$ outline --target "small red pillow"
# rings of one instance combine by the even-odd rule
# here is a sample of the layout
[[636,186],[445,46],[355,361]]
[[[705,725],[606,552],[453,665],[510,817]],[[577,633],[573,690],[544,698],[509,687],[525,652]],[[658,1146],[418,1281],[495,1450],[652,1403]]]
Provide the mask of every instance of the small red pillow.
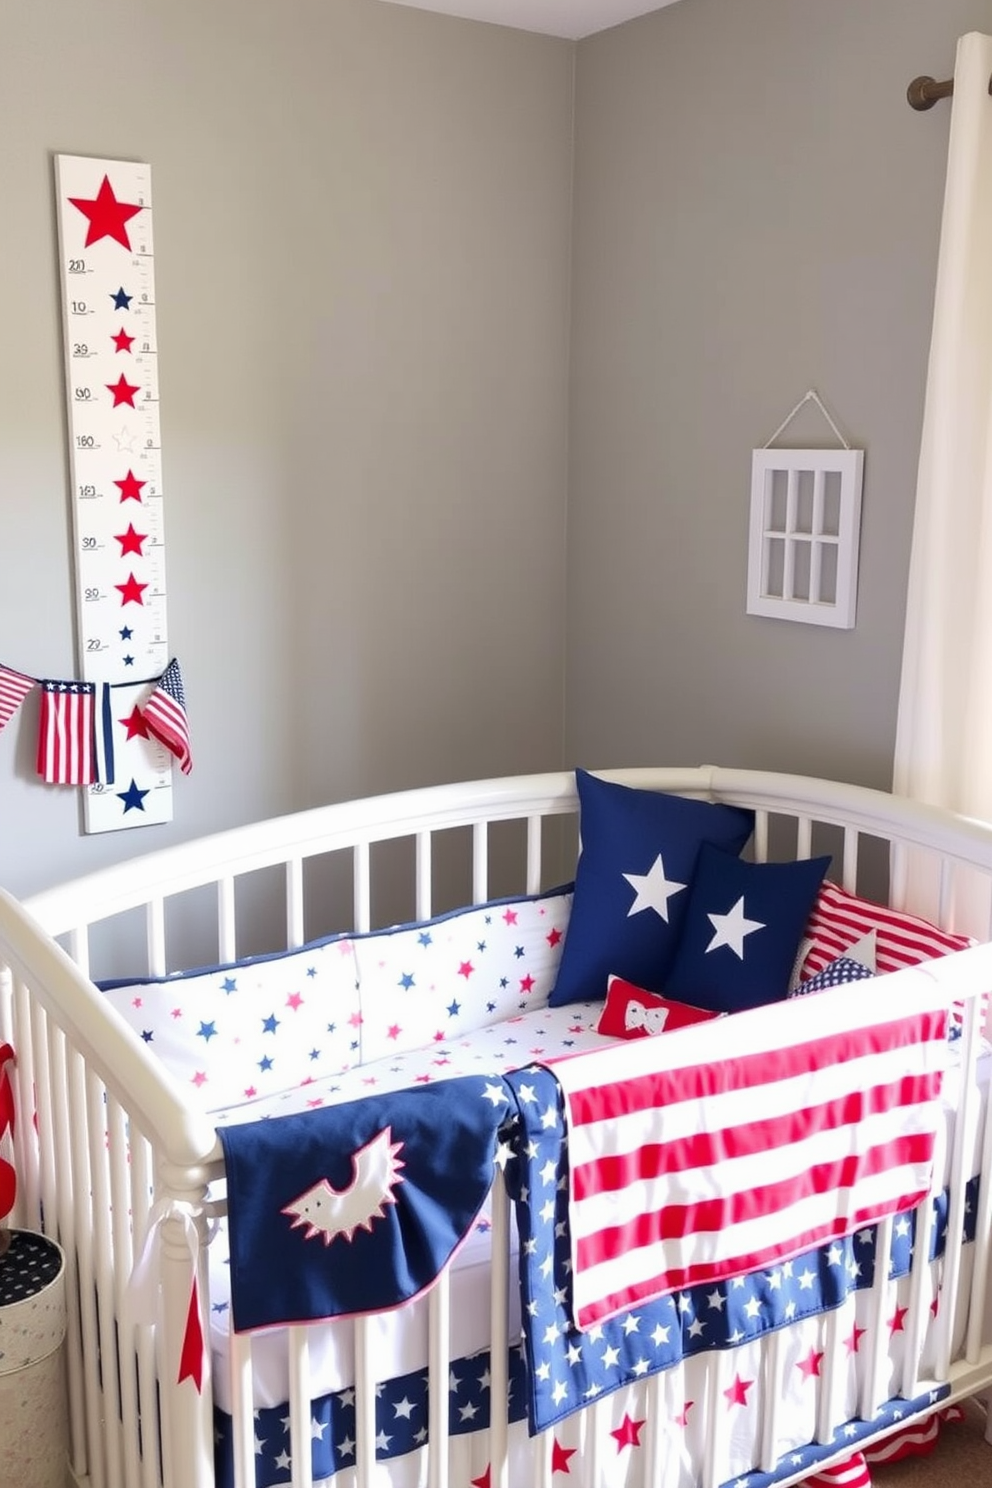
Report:
[[640,1038],[720,1017],[719,1013],[690,1006],[642,989],[618,976],[611,976],[608,981],[608,991],[603,1010],[597,1025],[597,1031],[604,1035],[624,1039]]

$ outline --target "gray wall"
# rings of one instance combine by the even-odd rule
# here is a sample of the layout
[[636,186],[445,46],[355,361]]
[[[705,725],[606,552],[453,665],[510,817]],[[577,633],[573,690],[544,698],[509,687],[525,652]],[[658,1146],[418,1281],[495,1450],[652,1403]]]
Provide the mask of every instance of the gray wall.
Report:
[[62,153],[145,160],[152,164],[170,641],[185,675],[196,763],[188,780],[176,774],[172,825],[83,837],[77,789],[46,787],[33,775],[37,704],[31,699],[0,736],[0,881],[18,893],[216,827],[355,794],[438,780],[557,766],[561,752],[573,45],[365,0],[169,0],[169,4],[0,0],[0,284],[3,297],[3,354],[0,358],[0,661],[38,676],[77,676],[52,156]]
[[[907,571],[948,134],[949,104],[918,115],[905,102],[906,85],[918,74],[951,77],[958,35],[992,28],[991,0],[686,0],[583,43],[577,48],[566,727],[567,763],[711,762],[816,773],[887,787],[891,780]],[[849,632],[745,616],[750,459],[808,388],[816,387],[852,442],[866,449],[858,621]],[[827,425],[809,408],[789,431],[795,445],[834,443]]]
[[[558,766],[706,760],[825,773],[885,786],[890,781],[909,541],[950,110],[914,115],[904,93],[915,73],[950,74],[958,34],[992,27],[990,0],[686,0],[577,45],[365,0],[173,0],[166,6],[0,0],[0,278],[5,302],[0,384],[0,661],[41,676],[76,674],[52,154],[149,160],[154,190],[170,636],[187,678],[196,765],[177,785],[171,826],[84,837],[77,791],[44,786],[34,778],[35,703],[0,734],[0,881],[19,892],[209,829],[340,797],[443,779]],[[812,385],[867,453],[859,622],[850,634],[744,617],[749,456]],[[798,443],[824,434],[813,416],[793,428]]]

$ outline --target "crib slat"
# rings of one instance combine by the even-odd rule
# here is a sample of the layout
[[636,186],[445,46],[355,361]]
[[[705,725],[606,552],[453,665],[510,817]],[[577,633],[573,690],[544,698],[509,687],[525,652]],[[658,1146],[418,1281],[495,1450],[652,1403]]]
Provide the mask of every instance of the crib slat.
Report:
[[[663,1375],[656,1373],[646,1380],[646,1413],[647,1427],[645,1442],[645,1460],[644,1483],[649,1484],[661,1484],[664,1480],[667,1463],[666,1458],[665,1400]],[[680,1363],[673,1366],[671,1373],[673,1379],[677,1376],[684,1380],[684,1365]],[[683,1386],[682,1399],[686,1399]]]
[[933,1225],[933,1197],[930,1193],[915,1210],[915,1232],[910,1277],[909,1310],[904,1326],[906,1336],[902,1383],[901,1388],[904,1396],[911,1398],[918,1392],[919,1362],[923,1341],[930,1318],[930,1298],[928,1294],[931,1271],[929,1258]]
[[939,874],[938,905],[938,923],[943,926],[953,926],[955,922],[955,878],[953,862],[946,858],[941,858]]
[[52,1094],[52,1116],[51,1139],[55,1168],[59,1175],[56,1212],[57,1234],[65,1256],[66,1306],[66,1354],[70,1431],[70,1458],[74,1473],[81,1478],[86,1472],[85,1425],[76,1249],[74,1234],[74,1178],[71,1149],[66,1064],[66,1041],[61,1030],[54,1026],[50,1029],[49,1044],[50,1083]]
[[763,1393],[759,1439],[759,1468],[769,1473],[775,1469],[779,1454],[777,1447],[783,1390],[784,1355],[783,1348],[784,1333],[776,1330],[766,1341],[763,1351],[762,1389]]
[[353,907],[354,927],[357,932],[367,932],[371,925],[370,847],[369,842],[363,841],[356,844],[353,849]]
[[30,993],[26,985],[18,978],[14,984],[14,1043],[16,1058],[13,1070],[16,1109],[19,1114],[14,1130],[15,1168],[22,1176],[17,1210],[18,1222],[37,1231],[41,1226],[41,1211],[38,1167],[33,1149],[33,1116],[35,1105],[35,1086]]
[[545,1432],[535,1440],[534,1446],[537,1452],[536,1471],[533,1488],[552,1488],[553,1473],[552,1468],[553,1432]]
[[39,1003],[31,1002],[31,1033],[34,1073],[35,1115],[38,1126],[39,1184],[39,1207],[46,1233],[54,1233],[57,1204],[56,1196],[57,1190],[53,1146],[51,1135],[53,1119],[48,1051],[47,1017]]
[[727,1382],[738,1355],[737,1350],[726,1350],[706,1359],[706,1431],[700,1480],[702,1488],[718,1488],[725,1475],[722,1471],[727,1455],[728,1412],[721,1408],[723,1391],[728,1388]]
[[583,1414],[583,1422],[585,1429],[581,1448],[582,1460],[589,1463],[590,1473],[589,1480],[592,1485],[600,1485],[606,1482],[603,1459],[605,1439],[610,1423],[607,1418],[603,1403],[598,1400],[587,1407]]
[[846,1350],[842,1341],[841,1320],[853,1320],[854,1306],[852,1299],[850,1304],[835,1309],[826,1316],[823,1334],[824,1357],[820,1387],[817,1399],[816,1442],[825,1445],[831,1442],[834,1431],[842,1419],[839,1397],[846,1365]]
[[303,945],[305,940],[305,918],[303,860],[298,856],[294,856],[285,863],[286,925],[287,947],[293,948]]
[[251,1335],[235,1333],[232,1326],[229,1338],[229,1371],[232,1425],[232,1446],[235,1484],[240,1488],[256,1488],[255,1461],[256,1457],[253,1420]]
[[752,838],[754,862],[767,862],[768,852],[769,817],[767,811],[759,809],[755,813],[755,824]]
[[[982,1154],[980,1172],[984,1175],[979,1187],[975,1237],[975,1251],[971,1299],[971,1308],[966,1343],[966,1356],[969,1363],[978,1363],[982,1348],[982,1325],[985,1314],[990,1258],[992,1251],[992,1184],[986,1176],[992,1174],[992,1093],[986,1101],[985,1124],[981,1147]],[[982,1007],[980,998],[976,1004],[976,1008]]]
[[847,827],[843,833],[841,881],[842,887],[853,893],[857,891],[858,868],[860,844],[860,834],[855,828]]
[[966,1001],[961,1039],[961,1097],[955,1119],[949,1178],[950,1191],[938,1320],[937,1379],[945,1379],[949,1371],[958,1303],[958,1282],[961,1268],[965,1207],[965,1187],[968,1177],[967,1137],[972,1106],[978,1094],[974,1077],[979,1041],[979,999],[971,998]]
[[[141,1437],[141,1488],[159,1488],[158,1464],[161,1454],[161,1431],[155,1356],[154,1332],[151,1326],[141,1325],[135,1329],[136,1375]],[[130,1134],[131,1171],[131,1206],[134,1250],[138,1253],[146,1235],[154,1183],[152,1148],[142,1134],[133,1128]]]
[[116,1345],[113,1262],[110,1231],[110,1199],[106,1155],[107,1127],[106,1092],[96,1075],[89,1070],[86,1077],[86,1119],[89,1141],[91,1189],[92,1193],[97,1321],[100,1349],[107,1480],[111,1488],[121,1488],[123,1481],[117,1388],[119,1369]]
[[429,1420],[428,1488],[449,1488],[449,1434],[450,1306],[450,1268],[446,1266],[430,1294],[429,1306],[428,1408]]
[[149,976],[164,976],[168,970],[166,954],[165,937],[164,904],[161,897],[155,897],[146,906],[146,941]]
[[236,908],[234,879],[229,875],[218,880],[216,887],[217,897],[218,943],[219,960],[223,962],[234,961],[237,956]]
[[662,1383],[658,1375],[652,1375],[645,1382],[644,1414],[647,1419],[647,1429],[644,1434],[644,1484],[659,1484],[664,1481],[665,1463],[665,1427],[663,1423],[663,1404]]
[[132,1263],[130,1216],[130,1188],[128,1168],[128,1146],[124,1113],[116,1099],[108,1098],[107,1113],[113,1254],[114,1298],[120,1364],[119,1385],[121,1400],[121,1434],[124,1459],[124,1478],[127,1485],[139,1483],[140,1470],[137,1388],[133,1326],[129,1323],[125,1304],[127,1285]]
[[900,909],[905,908],[909,867],[907,847],[904,842],[893,840],[890,847],[890,903],[893,908]]
[[543,885],[542,858],[542,817],[533,815],[527,818],[526,847],[526,893],[531,894],[539,893]]
[[472,830],[472,856],[473,902],[477,904],[482,903],[488,898],[489,866],[488,853],[488,822],[482,821],[474,824]]
[[13,980],[11,971],[7,965],[0,963],[0,1043],[8,1043],[14,1046],[13,1011]]
[[[74,1228],[79,1264],[82,1349],[84,1359],[95,1360],[98,1356],[98,1338],[96,1316],[96,1299],[90,1282],[94,1275],[89,1163],[89,1149],[86,1126],[82,1116],[86,1109],[86,1074],[82,1056],[74,1048],[68,1055],[68,1085],[73,1122],[71,1129],[75,1200]],[[105,1462],[102,1427],[102,1405],[95,1370],[88,1368],[83,1373],[91,1474],[96,1483],[104,1482]]]
[[868,1305],[868,1345],[861,1393],[859,1413],[863,1419],[872,1419],[885,1399],[881,1387],[882,1371],[887,1359],[886,1340],[887,1310],[896,1294],[889,1281],[891,1262],[893,1219],[890,1215],[877,1223],[874,1263],[874,1279]]
[[290,1411],[291,1488],[313,1488],[310,1423],[311,1419],[310,1399],[309,1327],[296,1325],[289,1328],[288,1337],[290,1376]]
[[509,1223],[509,1199],[501,1171],[497,1173],[491,1193],[492,1240],[490,1319],[490,1459],[492,1488],[508,1488],[508,1430],[509,1396],[508,1375]]
[[84,925],[77,925],[68,932],[67,941],[69,954],[87,977],[90,973],[89,958],[89,944],[88,927]]
[[369,1334],[369,1319],[359,1315],[354,1323],[356,1443],[356,1488],[370,1488],[374,1480],[376,1440],[375,1417],[376,1380]]
[[415,878],[416,916],[419,920],[431,918],[433,900],[432,873],[432,859],[433,837],[430,832],[421,832],[416,835],[415,844]]

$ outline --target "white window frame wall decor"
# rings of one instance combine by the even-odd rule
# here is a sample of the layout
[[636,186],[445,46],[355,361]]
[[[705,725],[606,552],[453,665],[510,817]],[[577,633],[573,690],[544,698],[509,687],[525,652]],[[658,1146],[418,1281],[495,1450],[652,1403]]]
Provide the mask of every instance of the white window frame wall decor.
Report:
[[815,400],[846,447],[842,449],[774,449],[768,446],[753,451],[750,516],[747,609],[748,614],[847,629],[855,626],[864,450],[850,448],[812,390],[788,417],[786,425],[808,399]]

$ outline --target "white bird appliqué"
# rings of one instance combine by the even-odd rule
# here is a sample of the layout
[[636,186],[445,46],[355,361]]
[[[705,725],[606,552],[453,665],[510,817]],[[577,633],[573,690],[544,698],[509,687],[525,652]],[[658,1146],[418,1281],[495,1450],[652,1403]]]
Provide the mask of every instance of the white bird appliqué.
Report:
[[320,1236],[327,1247],[338,1234],[351,1241],[358,1228],[371,1232],[373,1220],[385,1217],[385,1205],[397,1202],[393,1190],[404,1180],[399,1170],[405,1165],[398,1157],[404,1143],[392,1143],[392,1128],[387,1126],[352,1154],[352,1182],[340,1191],[324,1177],[282,1209],[282,1213],[293,1216],[293,1227],[306,1226],[305,1241]]

